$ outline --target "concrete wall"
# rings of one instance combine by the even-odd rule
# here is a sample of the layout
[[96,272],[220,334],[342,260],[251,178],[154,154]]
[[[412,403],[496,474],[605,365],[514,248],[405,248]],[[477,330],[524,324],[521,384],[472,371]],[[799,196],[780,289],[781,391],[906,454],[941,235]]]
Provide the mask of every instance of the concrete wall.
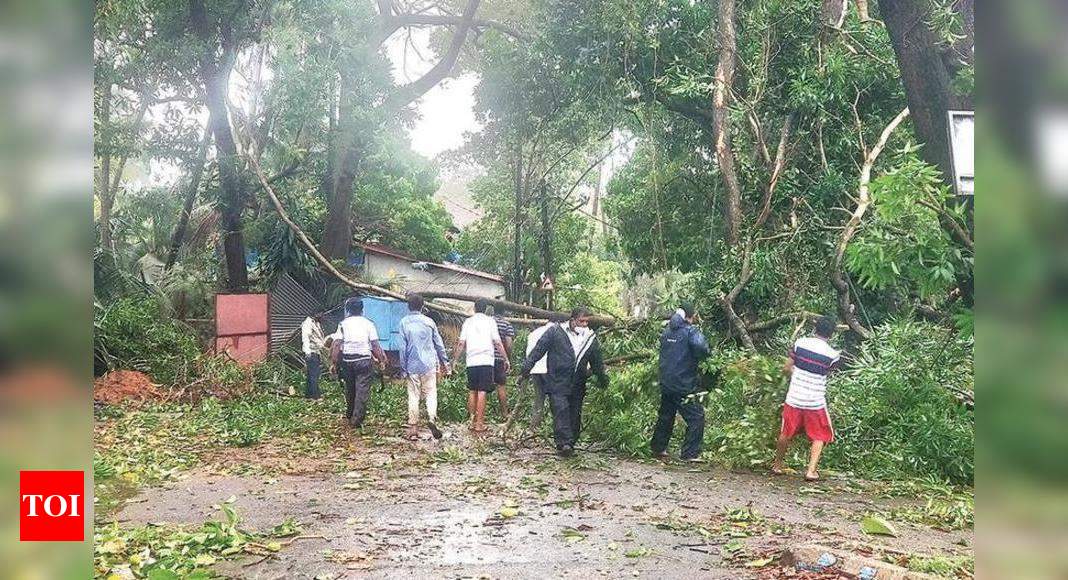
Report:
[[[498,298],[505,296],[504,283],[474,275],[433,266],[429,266],[426,271],[413,268],[410,261],[368,251],[365,255],[365,273],[371,280],[391,280],[406,291],[418,292],[423,291],[447,291],[479,297]],[[441,301],[473,313],[473,304],[468,302],[443,300]]]

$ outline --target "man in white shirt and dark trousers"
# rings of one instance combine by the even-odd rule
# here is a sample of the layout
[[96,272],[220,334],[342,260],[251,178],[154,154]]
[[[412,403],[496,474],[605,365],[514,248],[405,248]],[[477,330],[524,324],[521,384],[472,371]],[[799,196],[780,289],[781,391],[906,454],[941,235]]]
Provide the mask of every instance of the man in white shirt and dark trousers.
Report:
[[602,386],[607,386],[608,380],[597,350],[597,361],[591,360],[592,349],[594,345],[592,333],[586,334],[590,315],[587,309],[577,308],[572,313],[571,319],[566,322],[549,325],[538,339],[522,364],[520,371],[521,378],[529,376],[535,364],[544,357],[546,364],[543,387],[549,399],[553,418],[553,435],[558,454],[563,457],[573,456],[581,422],[581,407],[584,394],[588,367],[594,367],[593,371]]
[[[543,420],[546,403],[548,395],[546,391],[547,355],[540,358],[531,368],[530,375],[534,392],[534,397],[531,421],[531,429],[535,432],[539,429]],[[538,341],[547,330],[554,325],[558,325],[565,320],[562,314],[553,313],[546,324],[533,330],[527,337],[526,353],[527,357],[534,349]]]
[[321,374],[321,354],[325,342],[325,338],[321,326],[322,314],[318,313],[308,317],[301,324],[302,348],[305,357],[307,373],[306,388],[306,397],[315,400],[320,400],[321,395],[319,387],[319,382]]
[[377,361],[383,367],[387,362],[386,356],[380,345],[376,327],[370,320],[362,316],[364,307],[362,299],[350,298],[345,301],[345,316],[334,333],[329,338],[333,340],[341,341],[340,357],[338,373],[345,387],[346,401],[346,418],[355,429],[361,427],[365,418],[367,405],[370,393],[370,385],[374,368],[373,361]]
[[486,431],[484,420],[486,394],[497,390],[494,375],[495,359],[494,352],[499,353],[503,360],[503,372],[508,373],[509,363],[499,333],[496,321],[485,313],[490,303],[484,299],[480,299],[475,302],[475,314],[467,319],[462,326],[456,351],[456,357],[464,353],[466,362],[469,392],[468,409],[471,420],[471,429],[478,433]]
[[790,440],[803,429],[811,442],[810,457],[805,476],[809,482],[820,479],[817,469],[820,456],[824,445],[833,441],[834,434],[826,403],[826,387],[828,376],[837,368],[840,361],[840,352],[833,348],[828,342],[835,332],[835,320],[825,316],[817,319],[814,324],[815,336],[799,338],[791,350],[784,369],[791,379],[782,414],[781,430],[777,443],[776,455],[772,471],[780,474],[785,471],[784,459]]

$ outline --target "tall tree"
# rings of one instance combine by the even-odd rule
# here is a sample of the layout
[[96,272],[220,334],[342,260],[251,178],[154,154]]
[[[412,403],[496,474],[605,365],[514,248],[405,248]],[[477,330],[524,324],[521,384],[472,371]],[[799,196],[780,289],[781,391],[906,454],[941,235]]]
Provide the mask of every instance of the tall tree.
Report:
[[468,0],[461,15],[457,17],[444,13],[428,13],[421,11],[398,13],[394,3],[387,0],[377,2],[378,10],[377,27],[368,39],[368,44],[360,48],[374,54],[399,29],[412,26],[447,26],[453,29],[451,41],[438,62],[421,77],[407,84],[396,87],[377,97],[378,102],[368,102],[357,97],[356,84],[360,81],[339,70],[340,86],[337,129],[334,135],[334,161],[329,168],[330,173],[323,181],[328,202],[328,215],[322,244],[324,254],[333,260],[348,256],[352,241],[352,221],[351,208],[354,182],[359,171],[364,150],[374,135],[361,132],[353,119],[361,109],[367,108],[382,117],[396,117],[408,106],[446,78],[453,70],[472,28],[476,26],[476,16],[481,0]]
[[923,158],[941,171],[947,184],[952,181],[952,166],[947,123],[947,111],[957,109],[972,109],[974,105],[970,86],[961,91],[957,80],[958,74],[972,67],[974,60],[974,0],[880,0],[878,4],[893,46],[912,117],[912,124],[918,138],[924,145],[920,153]]
[[[234,15],[214,14],[211,22],[203,0],[189,0],[189,15],[192,31],[201,43],[198,73],[204,87],[205,103],[210,115],[210,127],[214,140],[220,180],[223,246],[226,263],[227,288],[236,291],[247,290],[248,276],[242,219],[242,212],[245,206],[245,186],[238,152],[230,125],[227,97],[231,73],[240,47],[232,19]],[[237,2],[234,11],[242,10],[244,2]]]
[[735,165],[730,123],[729,98],[733,90],[734,77],[737,57],[735,22],[735,0],[719,0],[716,36],[718,47],[718,59],[715,71],[715,86],[713,94],[713,117],[715,146],[718,166],[725,186],[724,214],[726,227],[726,236],[729,244],[735,245],[739,242],[742,217],[742,196]]

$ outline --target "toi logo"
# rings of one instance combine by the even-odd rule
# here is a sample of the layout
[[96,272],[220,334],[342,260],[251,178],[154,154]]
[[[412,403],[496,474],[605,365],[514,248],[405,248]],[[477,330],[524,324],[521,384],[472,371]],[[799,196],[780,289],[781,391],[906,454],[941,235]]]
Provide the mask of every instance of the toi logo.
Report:
[[20,541],[84,541],[85,526],[84,471],[20,471]]

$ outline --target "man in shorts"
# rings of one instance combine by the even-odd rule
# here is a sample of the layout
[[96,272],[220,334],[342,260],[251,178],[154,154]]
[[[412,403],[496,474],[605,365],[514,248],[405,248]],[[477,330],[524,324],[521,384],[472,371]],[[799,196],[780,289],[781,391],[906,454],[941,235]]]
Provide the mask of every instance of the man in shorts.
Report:
[[835,332],[835,322],[831,318],[824,316],[817,319],[814,324],[815,336],[799,338],[790,353],[784,369],[792,378],[783,408],[781,430],[777,443],[777,450],[772,472],[782,474],[785,470],[784,458],[790,441],[803,428],[811,443],[810,458],[804,479],[810,481],[819,480],[817,467],[824,445],[833,441],[834,435],[825,398],[827,379],[831,372],[837,368],[840,360],[840,352],[833,348],[828,342]]
[[494,319],[497,325],[498,331],[505,353],[503,357],[499,352],[495,351],[494,381],[496,385],[496,392],[499,405],[499,410],[502,421],[507,420],[509,410],[507,400],[507,373],[505,362],[509,362],[516,333],[514,327],[507,321],[502,318],[505,312],[502,308],[493,307]]
[[475,314],[465,320],[462,326],[456,350],[456,357],[463,353],[466,361],[469,393],[468,408],[472,428],[477,434],[485,431],[484,419],[486,394],[495,391],[496,385],[494,378],[495,368],[495,352],[500,354],[504,361],[504,372],[508,373],[509,365],[495,320],[486,314],[489,304],[485,299],[480,299],[475,302]]

